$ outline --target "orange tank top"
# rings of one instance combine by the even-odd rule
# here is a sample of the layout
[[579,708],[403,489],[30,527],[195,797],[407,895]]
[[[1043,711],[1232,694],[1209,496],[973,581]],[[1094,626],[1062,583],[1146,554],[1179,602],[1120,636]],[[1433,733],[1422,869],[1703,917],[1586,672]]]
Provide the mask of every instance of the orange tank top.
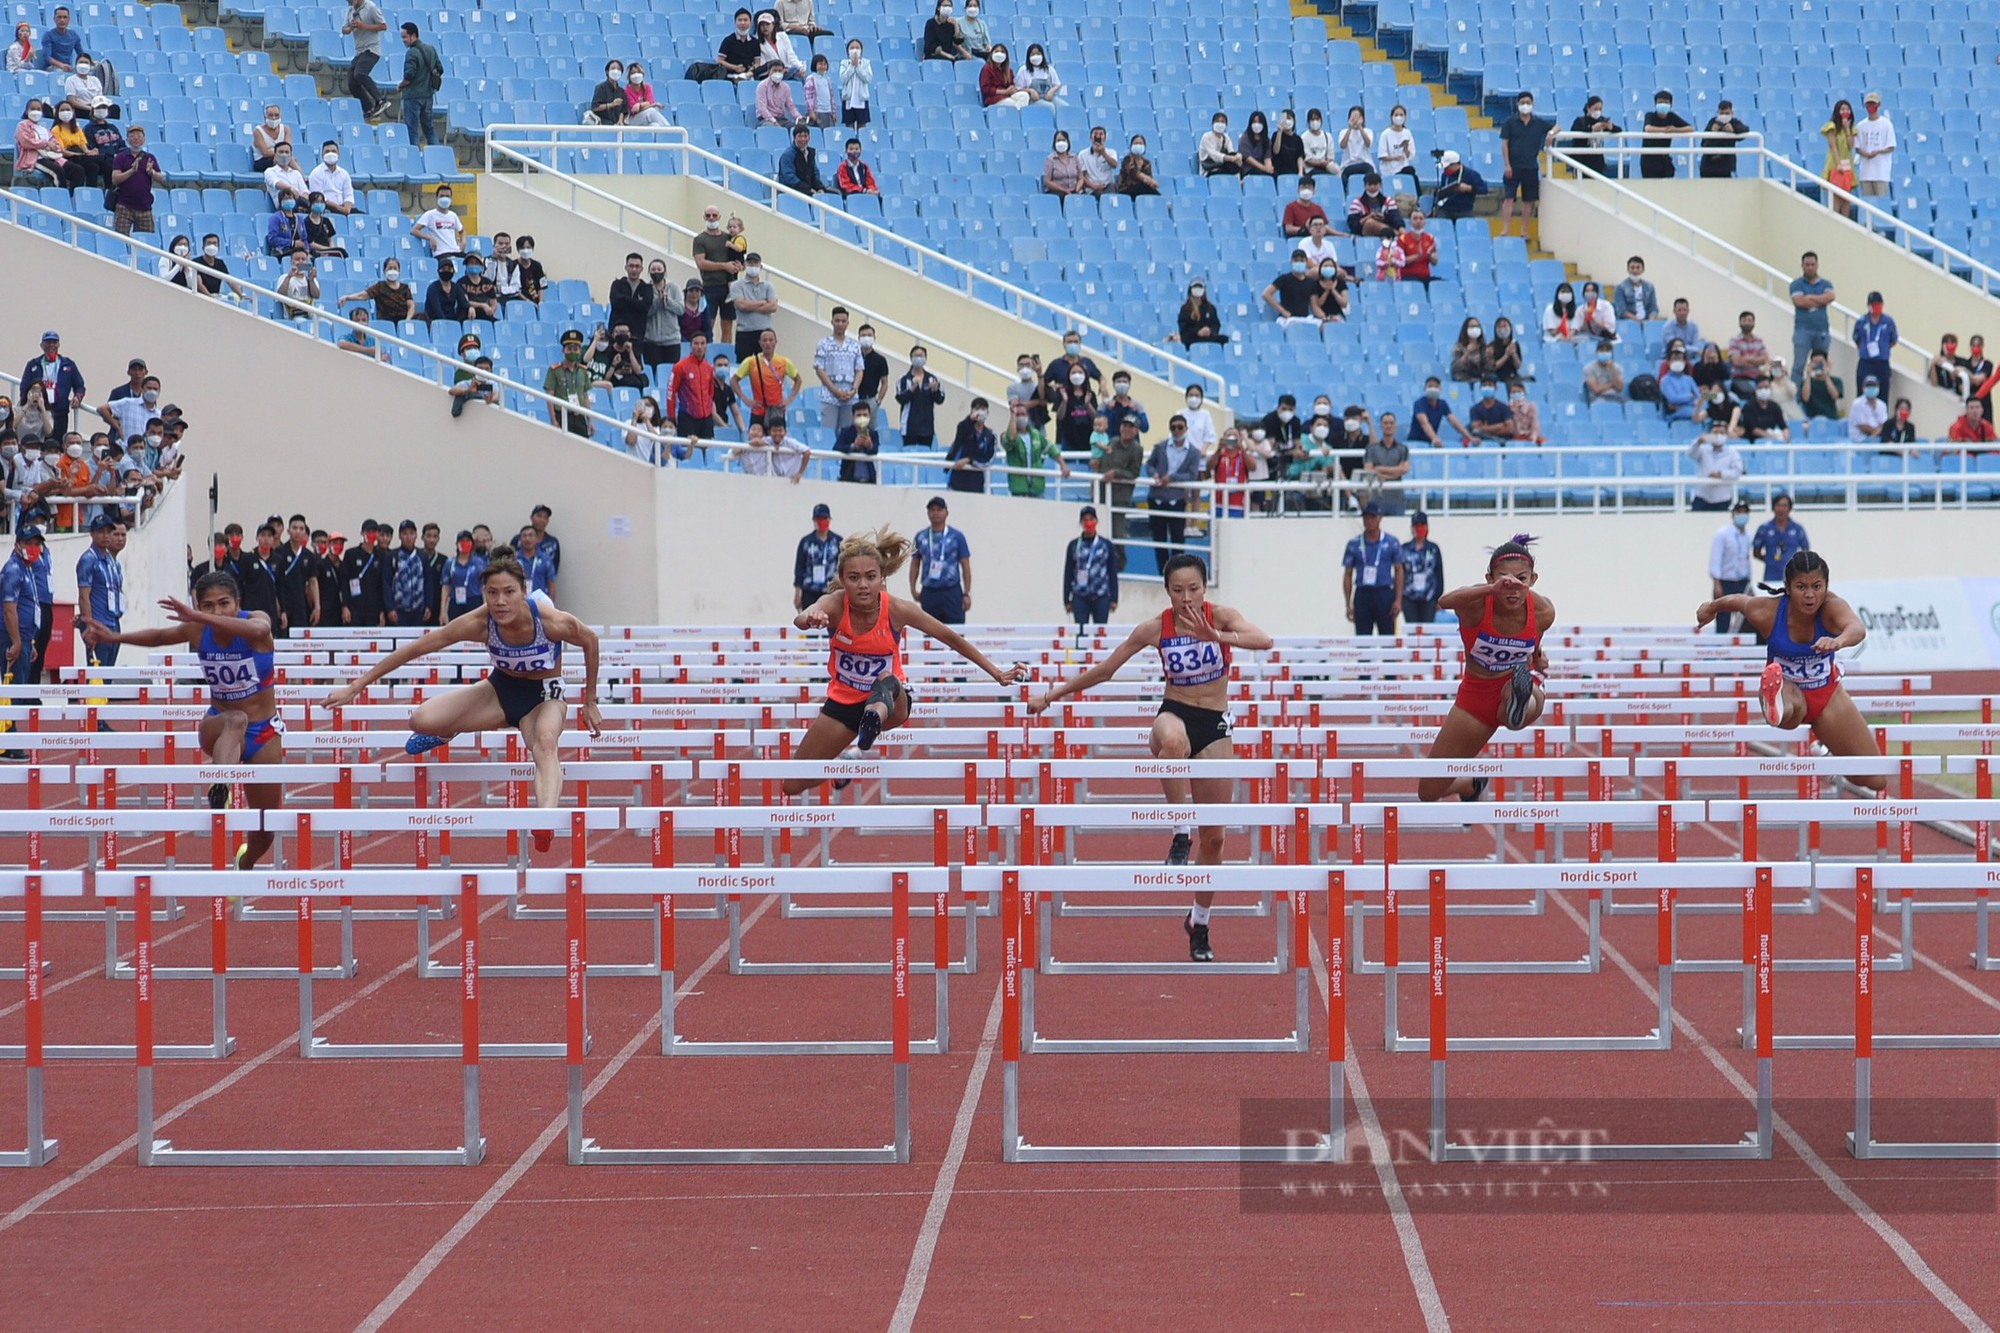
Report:
[[843,600],[843,610],[830,642],[828,699],[838,703],[857,704],[865,702],[875,683],[886,674],[906,681],[899,636],[892,630],[889,601],[885,595],[874,625],[858,636],[853,630],[850,611]]

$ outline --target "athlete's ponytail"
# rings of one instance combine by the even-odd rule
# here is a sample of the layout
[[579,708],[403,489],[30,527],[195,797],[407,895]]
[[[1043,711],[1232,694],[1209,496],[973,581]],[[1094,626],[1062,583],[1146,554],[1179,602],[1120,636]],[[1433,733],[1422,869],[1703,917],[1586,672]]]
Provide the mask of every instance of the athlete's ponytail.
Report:
[[1535,564],[1534,556],[1530,548],[1538,539],[1528,533],[1516,533],[1512,539],[1491,549],[1488,570],[1489,577],[1500,562],[1509,559],[1521,559],[1526,561],[1532,571]]
[[490,579],[498,575],[507,575],[513,577],[525,592],[531,588],[528,574],[510,549],[496,547],[490,554],[486,565],[480,576],[482,590]]
[[1784,587],[1788,590],[1795,578],[1817,573],[1830,583],[1830,569],[1824,558],[1813,550],[1801,550],[1790,557],[1785,566],[1783,575]]
[[884,579],[891,577],[906,563],[911,551],[911,541],[885,525],[873,531],[854,534],[844,539],[838,552],[837,569],[842,569],[850,558],[869,558],[877,561]]

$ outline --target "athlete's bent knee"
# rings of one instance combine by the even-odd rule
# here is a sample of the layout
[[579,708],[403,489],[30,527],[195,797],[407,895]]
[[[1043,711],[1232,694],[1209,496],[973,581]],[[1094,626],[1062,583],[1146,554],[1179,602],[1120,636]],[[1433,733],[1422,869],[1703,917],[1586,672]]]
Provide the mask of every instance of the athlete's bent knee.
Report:
[[1451,793],[1456,780],[1450,779],[1425,778],[1419,780],[1417,791],[1419,802],[1435,802],[1443,799]]
[[1222,857],[1225,841],[1226,830],[1203,828],[1199,830],[1199,856],[1205,863],[1219,863]]

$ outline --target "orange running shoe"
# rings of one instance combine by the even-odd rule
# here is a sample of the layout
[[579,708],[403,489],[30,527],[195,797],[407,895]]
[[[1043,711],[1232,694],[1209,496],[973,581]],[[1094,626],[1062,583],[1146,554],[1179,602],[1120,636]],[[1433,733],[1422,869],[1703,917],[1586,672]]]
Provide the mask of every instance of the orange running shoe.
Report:
[[1782,696],[1784,680],[1781,664],[1775,660],[1767,663],[1760,680],[1759,693],[1766,723],[1774,727],[1778,726],[1782,719]]

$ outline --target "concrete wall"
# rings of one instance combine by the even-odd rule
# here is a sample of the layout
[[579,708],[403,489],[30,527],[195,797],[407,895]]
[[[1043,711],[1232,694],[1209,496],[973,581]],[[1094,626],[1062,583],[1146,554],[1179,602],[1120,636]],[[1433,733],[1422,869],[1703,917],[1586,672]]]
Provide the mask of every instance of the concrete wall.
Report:
[[[1847,246],[1870,240],[1858,227],[1822,213],[1769,181],[1625,182],[1643,197],[1621,194],[1603,182],[1547,178],[1543,189],[1541,243],[1601,282],[1607,292],[1623,277],[1628,256],[1643,255],[1664,306],[1685,295],[1706,338],[1724,343],[1735,334],[1738,312],[1751,309],[1769,349],[1790,363],[1794,311],[1786,288],[1804,250],[1815,249],[1850,313],[1865,313],[1865,296],[1871,288],[1893,293],[1890,308],[1909,349],[1892,363],[1894,383],[1884,397],[1909,397],[1919,430],[1940,440],[1961,409],[1953,396],[1924,383],[1923,364],[1942,332],[1923,303],[1905,300],[1905,289],[1930,291],[1929,280],[1955,287],[1971,302],[1991,308],[1991,319],[1975,324],[1969,314],[1960,332],[2000,325],[2000,306],[1885,244]],[[1832,362],[1851,394],[1859,394],[1850,321],[1837,306],[1829,310],[1833,332]],[[1777,278],[1748,267],[1691,230],[1689,223],[1778,270]]]
[[511,413],[475,409],[453,421],[443,391],[416,376],[376,364],[283,327],[19,228],[0,223],[0,262],[6,267],[13,336],[5,341],[26,361],[42,328],[57,327],[96,401],[120,383],[127,359],[142,355],[189,420],[187,477],[178,492],[186,527],[171,543],[179,559],[190,538],[204,550],[210,475],[220,477],[221,520],[253,525],[271,513],[303,512],[317,525],[342,529],[357,540],[361,521],[439,520],[447,534],[483,521],[500,533],[521,525],[537,502],[551,505],[564,547],[563,602],[588,618],[607,621],[655,614],[652,470],[639,462]]
[[[143,525],[132,531],[120,560],[125,575],[126,627],[165,623],[156,608],[162,597],[186,597],[189,548],[187,517],[188,507],[181,492],[206,486],[206,477],[199,482],[184,480],[168,492]],[[60,534],[51,536],[47,547],[55,601],[75,604],[77,562],[91,543],[88,534]]]

